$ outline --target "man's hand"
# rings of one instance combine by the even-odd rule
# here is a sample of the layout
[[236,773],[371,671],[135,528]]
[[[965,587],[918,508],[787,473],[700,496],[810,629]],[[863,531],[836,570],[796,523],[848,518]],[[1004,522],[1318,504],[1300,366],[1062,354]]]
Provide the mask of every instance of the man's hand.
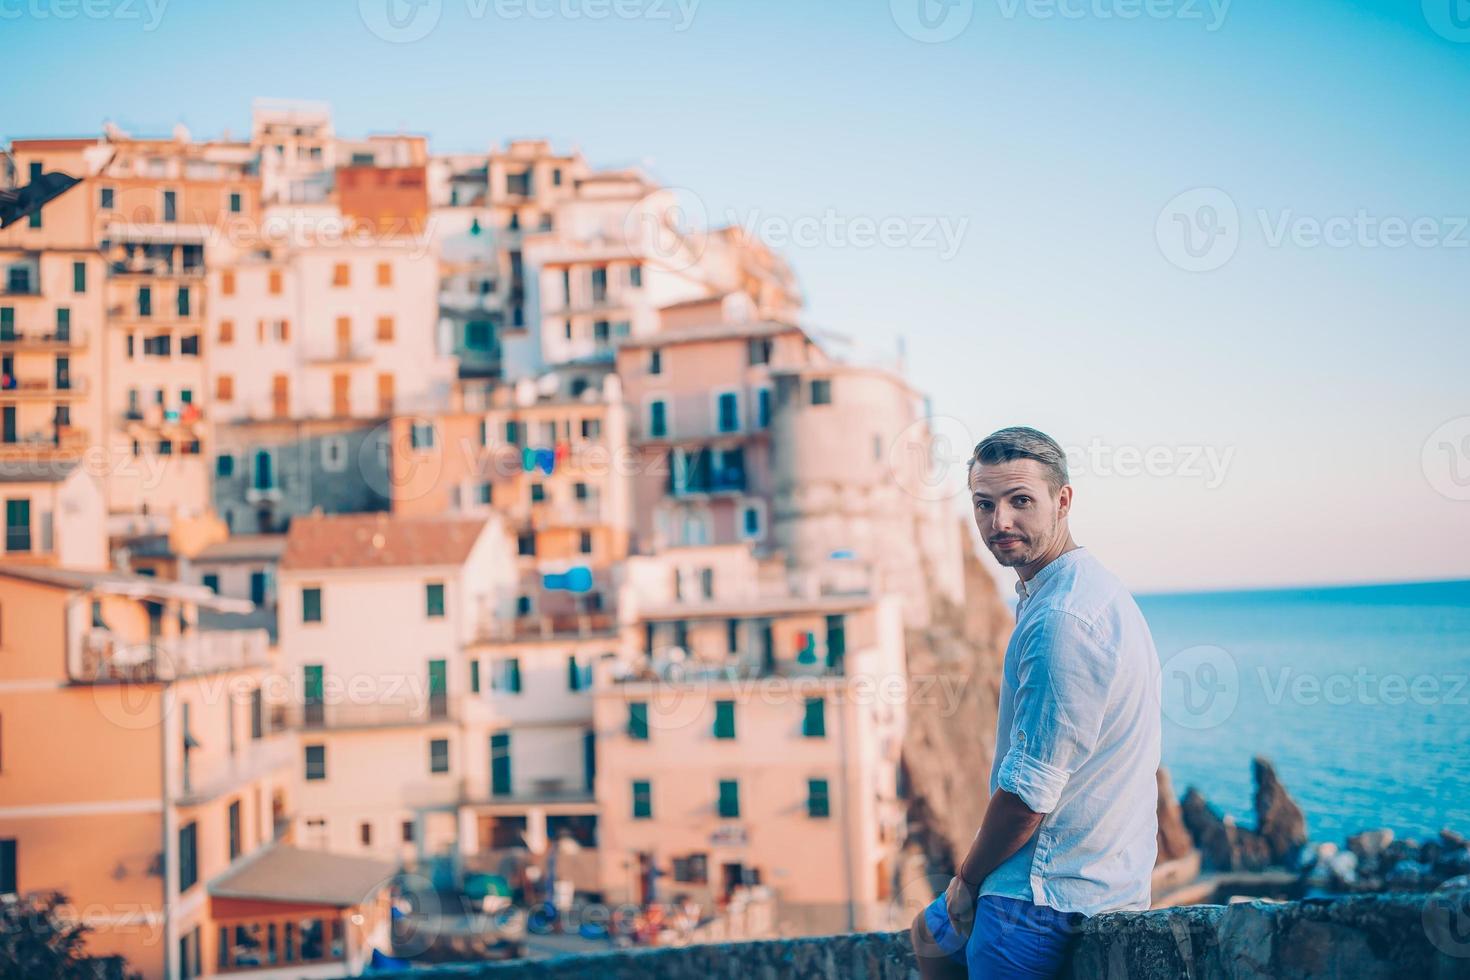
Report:
[[950,921],[959,934],[967,941],[973,928],[978,886],[972,886],[957,875],[952,878],[945,894],[945,905]]

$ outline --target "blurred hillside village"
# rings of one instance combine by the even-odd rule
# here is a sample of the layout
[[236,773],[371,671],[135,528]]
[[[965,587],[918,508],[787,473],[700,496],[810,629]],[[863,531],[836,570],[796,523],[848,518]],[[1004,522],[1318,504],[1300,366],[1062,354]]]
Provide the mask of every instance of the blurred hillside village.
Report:
[[[14,140],[0,159],[0,488],[6,519],[0,598],[0,894],[64,891],[91,927],[89,953],[119,956],[143,976],[341,976],[389,949],[389,878],[401,872],[492,908],[636,908],[651,942],[679,916],[683,939],[836,932],[896,926],[906,843],[933,850],[939,823],[976,827],[982,798],[957,815],[930,801],[927,829],[902,757],[910,723],[915,636],[995,634],[1002,616],[964,620],[966,589],[1000,608],[947,494],[925,493],[932,446],[926,403],[894,362],[852,356],[842,340],[802,328],[802,294],[787,263],[737,228],[685,228],[678,195],[635,170],[601,170],[540,140],[518,140],[483,154],[433,155],[423,135],[338,136],[325,105],[259,101],[248,139],[137,138],[110,127],[88,138]],[[994,728],[985,712],[955,723]]]

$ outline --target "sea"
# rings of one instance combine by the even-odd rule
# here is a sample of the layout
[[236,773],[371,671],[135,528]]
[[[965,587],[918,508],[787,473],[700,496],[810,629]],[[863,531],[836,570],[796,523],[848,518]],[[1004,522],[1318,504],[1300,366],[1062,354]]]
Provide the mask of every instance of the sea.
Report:
[[1138,595],[1162,662],[1163,758],[1179,795],[1196,786],[1216,808],[1246,827],[1254,827],[1252,757],[1265,756],[1305,814],[1311,840],[1339,842],[1360,830],[1387,827],[1398,836],[1422,840],[1446,826],[1470,836],[1470,581]]

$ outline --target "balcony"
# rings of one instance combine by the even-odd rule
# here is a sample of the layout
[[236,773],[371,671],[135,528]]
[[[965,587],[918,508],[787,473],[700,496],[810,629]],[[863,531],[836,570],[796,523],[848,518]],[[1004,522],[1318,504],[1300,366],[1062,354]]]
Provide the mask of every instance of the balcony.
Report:
[[48,429],[33,430],[20,435],[16,439],[0,442],[0,449],[16,449],[34,451],[59,450],[68,451],[79,451],[88,447],[90,440],[86,430],[76,426],[54,426]]
[[185,769],[175,801],[179,806],[193,806],[209,802],[236,791],[285,767],[293,765],[295,760],[295,747],[291,740],[267,735],[259,739],[247,739],[237,746],[236,750],[207,767],[192,763]]
[[0,333],[0,350],[66,351],[84,348],[87,344],[87,333],[79,328],[66,331],[47,331],[33,330],[18,332]]
[[134,644],[106,629],[91,629],[81,636],[80,662],[71,679],[81,682],[132,682],[143,683],[173,680],[201,674],[268,666],[268,638],[265,630],[197,631],[174,637],[155,637]]
[[537,530],[552,528],[594,527],[605,523],[604,510],[600,501],[595,499],[581,501],[532,504],[528,515],[522,518],[521,523],[526,524]]
[[326,366],[369,362],[372,358],[373,345],[365,343],[339,344],[331,348],[311,350],[306,353],[305,359],[308,363]]
[[141,407],[133,406],[124,410],[122,418],[125,425],[134,426],[144,426],[153,428],[176,427],[191,429],[204,420],[204,412],[197,404],[190,403],[171,408],[155,404]]
[[27,378],[0,378],[0,390],[6,398],[29,398],[34,397],[57,398],[82,397],[88,392],[87,378],[73,375],[63,379]]
[[479,641],[493,643],[609,637],[617,635],[618,626],[615,616],[610,613],[581,613],[533,617],[523,616],[508,619],[483,615],[478,623],[476,636]]
[[202,278],[206,271],[205,266],[201,263],[176,264],[160,258],[135,258],[127,260],[112,261],[107,268],[111,277],[173,277]]
[[457,721],[460,716],[458,703],[444,696],[430,696],[427,700],[384,703],[308,703],[285,706],[278,716],[285,727],[304,732],[312,731],[408,727]]

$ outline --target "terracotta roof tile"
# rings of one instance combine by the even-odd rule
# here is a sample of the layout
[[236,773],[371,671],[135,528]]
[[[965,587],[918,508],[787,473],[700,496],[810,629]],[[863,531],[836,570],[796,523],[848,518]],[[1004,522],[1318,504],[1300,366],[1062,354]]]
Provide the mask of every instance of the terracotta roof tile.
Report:
[[339,569],[387,567],[449,566],[461,564],[467,557],[488,523],[486,519],[433,517],[427,518],[406,518],[377,513],[361,515],[318,515],[298,517],[291,521],[280,566],[284,569]]

